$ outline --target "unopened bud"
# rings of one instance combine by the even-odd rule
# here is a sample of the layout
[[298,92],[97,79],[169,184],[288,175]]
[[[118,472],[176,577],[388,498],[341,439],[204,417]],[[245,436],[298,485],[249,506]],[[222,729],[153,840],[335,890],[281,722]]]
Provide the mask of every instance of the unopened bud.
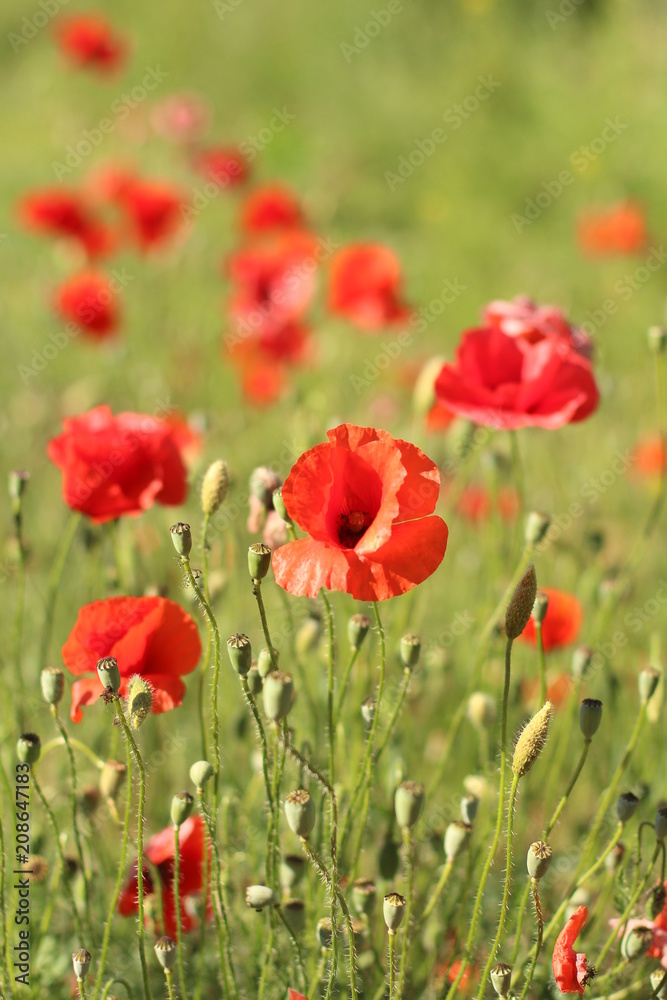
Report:
[[272,722],[278,722],[287,716],[291,708],[294,696],[293,680],[290,675],[277,671],[273,671],[264,678],[263,693],[263,702],[266,715]]
[[374,881],[367,877],[360,877],[353,882],[351,895],[353,906],[359,914],[364,914],[370,918],[374,909],[376,897],[376,887]]
[[166,936],[162,936],[155,942],[154,949],[157,960],[163,970],[168,971],[172,970],[176,962],[177,956],[177,946],[175,941],[171,938]]
[[278,662],[279,655],[278,650],[273,649],[273,657],[268,647],[263,647],[260,651],[258,656],[257,665],[258,670],[261,677],[265,678],[274,668],[273,664]]
[[194,763],[191,767],[189,772],[190,778],[198,791],[202,791],[206,784],[214,774],[214,769],[210,762],[205,760],[201,760]]
[[642,704],[648,703],[654,694],[660,679],[660,672],[652,666],[648,666],[640,671],[638,679],[638,686],[640,698]]
[[549,529],[551,522],[550,516],[545,513],[534,511],[528,514],[525,525],[524,534],[524,539],[527,545],[535,546],[541,542]]
[[444,851],[447,862],[452,862],[466,848],[471,836],[472,829],[470,825],[462,821],[453,821],[447,826],[444,837]]
[[461,799],[460,807],[462,820],[466,825],[472,824],[477,814],[479,803],[479,798],[473,794],[468,794]]
[[247,635],[238,633],[228,638],[227,645],[229,657],[233,667],[240,677],[246,677],[252,664],[252,649],[250,641]]
[[506,997],[510,987],[512,970],[510,966],[504,963],[499,963],[494,965],[490,972],[491,983],[494,990],[499,997]]
[[108,800],[115,801],[127,775],[127,765],[112,759],[105,762],[100,774],[99,787],[101,794]]
[[371,728],[373,724],[375,716],[377,704],[375,697],[370,696],[361,703],[361,710],[362,716],[367,729]]
[[272,889],[264,885],[259,884],[249,886],[245,892],[245,900],[247,907],[253,909],[259,912],[268,907],[275,905],[277,901],[274,893]]
[[229,486],[229,470],[226,462],[222,460],[216,460],[208,469],[203,479],[201,493],[201,502],[202,512],[209,517],[216,513],[226,498]]
[[622,953],[627,959],[631,961],[644,956],[653,943],[654,934],[653,929],[647,926],[636,926],[627,932],[623,941],[621,949]]
[[469,697],[467,708],[467,713],[468,717],[477,730],[486,730],[492,727],[496,720],[497,712],[495,700],[488,694],[481,692],[475,692]]
[[418,635],[406,634],[401,638],[400,645],[400,657],[403,664],[407,669],[411,669],[416,666],[419,660],[421,648],[421,641]]
[[576,648],[573,653],[571,665],[572,673],[575,678],[580,680],[585,678],[589,670],[594,653],[591,647],[583,645]]
[[82,982],[86,977],[90,967],[91,961],[91,954],[85,948],[81,948],[72,954],[72,961],[74,973],[78,982]]
[[395,934],[403,919],[406,907],[406,899],[402,896],[395,892],[385,895],[383,903],[383,915],[386,926],[390,934]]
[[541,627],[543,621],[547,613],[549,601],[548,595],[542,591],[538,591],[535,600],[532,611],[532,618],[536,625]]
[[65,681],[64,672],[60,669],[55,667],[46,667],[41,673],[40,678],[41,688],[45,701],[50,705],[58,705],[64,695]]
[[331,950],[333,937],[331,920],[328,918],[323,918],[318,921],[316,929],[317,939],[322,950]]
[[105,690],[111,689],[114,694],[118,693],[121,683],[121,676],[117,661],[114,657],[105,657],[98,661],[96,667],[99,680]]
[[621,793],[616,804],[616,809],[618,818],[621,823],[625,824],[635,813],[639,803],[639,799],[631,792]]
[[272,552],[270,547],[264,543],[254,543],[249,546],[248,555],[248,567],[250,575],[253,580],[262,580],[267,574],[271,565],[271,556]]
[[587,741],[591,740],[593,735],[597,732],[602,718],[602,702],[596,699],[587,698],[583,700],[580,709],[580,728],[583,735]]
[[131,727],[137,729],[141,726],[147,717],[151,710],[152,704],[152,692],[150,686],[146,680],[139,675],[134,675],[130,681],[128,692],[128,713]]
[[41,742],[39,736],[33,733],[26,733],[21,736],[17,742],[16,749],[17,756],[20,763],[31,765],[37,762],[39,758],[41,750]]
[[179,827],[186,821],[192,812],[194,801],[193,797],[188,791],[182,791],[173,795],[171,807],[171,819],[174,826]]
[[191,529],[189,524],[182,522],[178,522],[170,527],[170,533],[173,545],[178,555],[186,561],[189,557],[192,547]]
[[286,524],[292,525],[293,521],[287,511],[283,498],[282,487],[279,487],[274,490],[272,496],[274,509]]
[[546,742],[552,713],[551,701],[547,701],[543,707],[538,711],[522,730],[515,747],[513,758],[512,767],[514,774],[520,777],[525,776],[530,770],[542,751]]
[[8,483],[8,491],[12,507],[12,511],[14,518],[20,513],[20,502],[26,490],[30,477],[29,473],[24,470],[13,470],[9,472]]
[[322,631],[322,624],[320,618],[313,615],[309,615],[305,622],[298,629],[295,636],[295,648],[298,654],[302,656],[316,648],[319,642]]
[[302,787],[289,793],[286,797],[284,805],[285,813],[289,827],[295,835],[303,839],[308,838],[315,824],[316,818],[316,811],[314,802],[309,792]]
[[353,651],[358,650],[361,646],[370,628],[370,621],[368,617],[362,614],[354,614],[349,618],[347,631],[349,644]]
[[250,693],[255,697],[261,693],[263,688],[263,679],[255,662],[251,667],[246,678]]
[[505,629],[508,639],[514,640],[522,633],[531,615],[537,591],[537,583],[534,566],[530,564],[515,590],[509,603],[505,617]]
[[538,880],[545,876],[552,859],[552,849],[545,841],[537,841],[530,845],[527,856],[527,870],[531,878]]
[[408,829],[414,826],[420,816],[424,802],[424,786],[414,781],[405,781],[398,786],[395,793],[395,812],[397,823],[401,829]]

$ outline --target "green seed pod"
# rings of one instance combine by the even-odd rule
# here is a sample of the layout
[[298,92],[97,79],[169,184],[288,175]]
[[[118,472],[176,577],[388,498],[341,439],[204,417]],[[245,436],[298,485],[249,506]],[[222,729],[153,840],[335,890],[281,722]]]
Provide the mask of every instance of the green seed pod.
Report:
[[330,950],[332,946],[332,942],[333,938],[331,920],[328,918],[323,918],[318,921],[316,929],[317,939],[320,946],[323,950]]
[[640,697],[640,701],[644,704],[648,703],[654,694],[660,679],[660,672],[652,666],[648,666],[639,672],[638,683],[638,688]]
[[278,650],[273,649],[273,660],[268,647],[264,647],[260,650],[257,662],[257,668],[262,679],[264,679],[270,672],[274,670],[273,661],[278,662],[279,656]]
[[512,970],[510,966],[504,963],[498,963],[491,968],[490,973],[490,977],[492,986],[497,995],[501,997],[506,997],[510,987]]
[[540,880],[546,873],[550,865],[552,858],[552,849],[546,842],[542,841],[532,842],[528,850],[527,859],[527,870],[532,879]]
[[571,667],[573,676],[577,679],[584,679],[588,673],[594,653],[591,647],[583,645],[576,648],[573,653]]
[[372,879],[365,877],[360,877],[353,882],[351,895],[352,903],[358,914],[363,914],[369,917],[372,915],[375,905],[376,897],[376,886]]
[[658,884],[649,892],[645,906],[645,914],[651,921],[655,921],[659,914],[663,911],[667,897],[667,893],[664,884]]
[[379,854],[378,861],[379,872],[383,879],[389,881],[393,879],[398,871],[400,863],[400,859],[399,846],[392,837],[391,833],[387,833]]
[[547,613],[549,601],[548,595],[541,591],[538,591],[534,603],[531,617],[537,626],[541,626]]
[[444,851],[447,862],[453,861],[467,846],[472,832],[472,827],[467,823],[460,821],[454,821],[446,827],[444,839]]
[[201,491],[201,505],[203,514],[209,516],[215,514],[226,498],[229,486],[229,472],[227,464],[222,460],[216,460],[208,469],[203,479]]
[[194,801],[193,797],[188,791],[182,791],[173,795],[171,807],[171,819],[174,826],[179,827],[185,822],[192,812]]
[[479,798],[473,794],[469,794],[462,797],[460,805],[461,813],[461,817],[464,824],[468,825],[472,824],[477,814],[479,803]]
[[189,773],[190,778],[198,791],[203,790],[206,784],[214,774],[214,768],[207,760],[201,760],[194,763],[191,767]]
[[100,774],[99,785],[99,789],[104,798],[108,800],[115,801],[121,788],[125,781],[127,774],[127,765],[112,759],[105,762]]
[[246,677],[252,664],[252,648],[248,636],[242,633],[236,633],[227,639],[227,647],[230,660],[235,671],[242,677]]
[[507,637],[512,640],[516,639],[522,632],[530,619],[537,591],[537,583],[534,566],[530,564],[515,590],[509,603],[505,617],[505,629]]
[[41,750],[41,742],[39,736],[33,733],[26,733],[21,736],[17,742],[16,749],[17,756],[20,763],[32,765],[38,761]]
[[268,907],[276,905],[277,901],[273,890],[264,885],[259,884],[249,886],[245,892],[245,900],[247,907],[253,909],[259,912]]
[[91,961],[91,954],[85,948],[81,948],[72,954],[72,961],[74,973],[78,982],[82,982],[86,977],[90,967]]
[[544,538],[551,524],[551,519],[549,515],[544,513],[533,511],[528,514],[525,524],[524,533],[524,539],[526,544],[531,545],[537,545]]
[[170,533],[173,545],[178,555],[184,560],[188,560],[192,547],[191,528],[189,524],[182,522],[178,522],[170,527]]
[[368,617],[362,614],[354,614],[349,619],[347,628],[348,640],[352,651],[359,650],[370,628],[370,621]]
[[263,678],[259,671],[257,664],[254,662],[249,671],[246,679],[248,684],[248,687],[253,697],[257,697],[263,690]]
[[316,822],[316,811],[314,802],[309,792],[302,787],[289,793],[286,797],[284,805],[285,813],[289,827],[295,835],[307,840]]
[[403,664],[409,670],[413,669],[419,661],[421,649],[421,641],[418,635],[410,634],[406,634],[401,638],[400,645],[400,657]]
[[96,667],[99,680],[105,690],[111,689],[114,694],[118,693],[121,683],[121,676],[117,661],[114,657],[105,657],[98,661]]
[[383,915],[386,926],[390,934],[395,934],[403,919],[406,907],[406,899],[402,896],[395,892],[385,895],[383,903]]
[[306,865],[305,859],[300,855],[289,854],[281,857],[280,866],[280,884],[284,891],[289,892],[299,883],[302,878],[305,871]]
[[154,946],[155,955],[159,963],[163,970],[168,971],[172,970],[176,962],[177,956],[177,946],[175,941],[171,938],[166,936],[161,936],[156,942]]
[[631,961],[643,957],[651,946],[654,938],[654,933],[653,929],[647,926],[635,926],[629,931],[625,935],[621,948],[622,955]]
[[395,793],[395,813],[398,825],[402,829],[412,828],[418,820],[424,806],[424,786],[414,781],[405,781],[398,786]]
[[616,808],[618,818],[621,823],[625,824],[635,813],[639,803],[639,799],[633,793],[627,792],[620,795],[617,801]]
[[270,547],[264,543],[254,543],[249,546],[248,555],[248,567],[250,575],[253,580],[262,580],[267,574],[270,568],[272,551]]
[[303,932],[306,922],[306,910],[303,900],[294,898],[287,901],[282,905],[283,916],[296,937]]
[[137,729],[141,726],[147,717],[151,710],[152,704],[152,692],[149,684],[139,675],[134,675],[130,681],[128,692],[128,713],[131,727]]
[[490,695],[482,692],[474,692],[469,699],[467,707],[467,714],[469,719],[478,731],[487,730],[492,727],[495,723],[497,715],[496,702]]
[[587,741],[591,740],[593,735],[597,732],[602,718],[602,702],[596,699],[587,698],[583,700],[580,709],[580,728],[583,735]]
[[657,811],[655,821],[655,837],[658,842],[664,841],[667,836],[667,807],[662,806]]
[[263,701],[265,713],[272,722],[279,722],[288,715],[295,697],[292,676],[278,671],[274,671],[265,676],[263,690]]
[[293,525],[293,521],[288,514],[284,501],[283,496],[282,486],[274,490],[272,495],[273,503],[273,508],[287,525]]
[[40,679],[41,687],[44,699],[50,705],[55,706],[61,701],[64,693],[65,683],[64,673],[61,669],[54,667],[47,667],[41,672]]
[[367,730],[370,730],[373,724],[375,716],[377,704],[376,697],[370,696],[361,703],[361,714]]

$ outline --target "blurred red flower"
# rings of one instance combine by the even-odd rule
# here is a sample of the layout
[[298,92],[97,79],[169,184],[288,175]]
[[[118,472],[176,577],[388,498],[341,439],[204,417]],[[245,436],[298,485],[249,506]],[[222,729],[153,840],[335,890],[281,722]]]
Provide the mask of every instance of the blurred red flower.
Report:
[[328,442],[315,446],[298,459],[283,486],[283,501],[292,519],[312,537],[285,544],[273,553],[273,566],[276,582],[293,595],[315,597],[322,587],[351,594],[356,600],[381,601],[405,592],[429,577],[437,568],[445,555],[448,531],[445,521],[433,514],[439,494],[440,477],[436,466],[416,445],[394,438],[385,431],[345,424],[327,432]]
[[456,415],[449,410],[441,403],[437,401],[430,407],[426,415],[426,431],[433,432],[444,431],[455,421]]
[[[472,485],[463,490],[459,498],[456,508],[457,512],[464,518],[474,523],[482,522],[489,517],[494,507],[494,499],[489,491],[482,486]],[[512,487],[501,487],[498,492],[495,506],[501,518],[506,521],[510,521],[516,517],[519,511],[519,496]]]
[[85,200],[79,193],[58,188],[33,192],[24,196],[19,205],[18,212],[19,218],[23,225],[32,230],[48,236],[72,239],[80,243],[89,257],[93,258],[107,255],[115,248],[115,239],[107,226],[95,217]]
[[586,253],[592,256],[619,254],[632,254],[640,251],[647,246],[648,238],[644,211],[640,205],[632,201],[627,201],[609,207],[589,210],[581,215],[577,228],[577,234],[580,247]]
[[245,199],[241,213],[240,226],[243,231],[249,234],[263,234],[273,230],[300,229],[304,222],[301,206],[297,198],[289,188],[279,184],[267,184],[252,191]]
[[[542,639],[545,652],[557,648],[568,645],[575,641],[579,633],[583,618],[583,611],[580,603],[574,595],[550,587],[540,587],[540,591],[548,596],[548,604],[546,614],[542,623]],[[518,639],[536,645],[536,629],[532,616]]]
[[234,148],[212,147],[205,149],[201,149],[194,153],[192,160],[193,168],[201,175],[221,188],[234,187],[242,183],[247,179],[249,171],[247,160]]
[[307,998],[293,989],[290,989],[288,995],[288,1000],[307,1000]]
[[412,311],[401,301],[400,294],[402,279],[400,262],[394,253],[387,247],[377,244],[355,244],[347,247],[337,253],[331,261],[331,269],[328,304],[332,313],[342,316],[366,330],[379,330],[389,325],[406,322]]
[[[456,979],[460,970],[462,962],[460,959],[454,959],[449,967],[447,974],[447,980],[452,984]],[[471,978],[472,971],[477,971],[475,966],[475,970],[471,970],[471,966],[467,963],[460,980],[457,989],[461,991],[465,990]]]
[[[203,867],[205,844],[205,823],[199,815],[191,815],[179,828],[179,882],[181,925],[184,934],[192,930],[198,925],[184,904],[185,897],[201,893],[203,883]],[[145,847],[145,855],[148,861],[157,868],[161,884],[163,930],[166,935],[177,939],[177,919],[174,887],[175,861],[174,827],[170,825],[150,838]],[[118,910],[124,916],[132,916],[138,912],[138,861],[135,862],[119,898]],[[143,872],[143,886],[145,896],[155,892],[151,870],[145,865]]]
[[485,327],[494,328],[511,337],[521,338],[529,343],[534,344],[546,339],[555,338],[562,340],[578,353],[590,359],[592,352],[592,342],[589,336],[579,329],[571,325],[561,310],[554,306],[539,306],[527,296],[518,296],[512,301],[494,300],[483,309],[483,323]]
[[635,448],[633,454],[633,470],[642,475],[661,475],[667,463],[667,450],[660,437],[652,437],[640,441]]
[[195,669],[201,654],[201,643],[195,620],[177,604],[165,598],[154,596],[141,597],[115,597],[94,602],[81,608],[71,632],[62,649],[63,662],[71,674],[94,674],[74,682],[72,689],[71,719],[78,723],[83,718],[81,708],[96,701],[104,691],[95,671],[99,659],[112,656],[117,659],[121,677],[120,696],[126,697],[130,678],[139,673],[151,686],[153,695],[152,712],[158,714],[179,706],[186,691],[181,677]]
[[588,907],[581,905],[570,918],[556,940],[553,953],[552,964],[555,979],[561,993],[574,993],[583,994],[585,986],[595,977],[595,970],[588,965],[585,954],[575,952],[573,945],[586,922],[588,915]]
[[77,324],[86,335],[93,339],[104,339],[116,331],[118,324],[118,312],[116,295],[109,279],[103,274],[91,271],[86,271],[65,281],[58,290],[56,298],[56,308],[64,318]]
[[95,523],[102,523],[126,515],[138,515],[156,502],[173,506],[183,502],[187,493],[186,471],[173,430],[166,421],[152,416],[127,412],[114,417],[109,407],[102,405],[75,418],[67,418],[63,421],[64,433],[48,442],[47,455],[63,472],[62,492],[65,503],[71,508],[87,515]]
[[[554,709],[560,708],[566,701],[574,684],[571,673],[561,672],[547,678],[546,699],[551,702]],[[539,680],[532,678],[525,678],[520,681],[519,689],[522,703],[527,704],[532,703],[538,694],[540,686]]]
[[436,383],[436,393],[440,402],[455,413],[482,425],[505,429],[515,429],[532,426],[555,429],[571,422],[581,421],[592,414],[598,405],[599,395],[590,363],[560,338],[547,338],[533,344],[524,339],[509,336],[496,328],[480,328],[466,331],[458,348],[455,363],[444,364]]
[[180,191],[169,183],[139,179],[127,180],[118,193],[118,200],[128,222],[131,237],[143,252],[158,248],[171,240],[183,226],[185,202]]
[[115,71],[123,62],[127,52],[127,45],[115,32],[114,28],[102,17],[97,14],[60,18],[56,23],[56,35],[60,48],[68,60],[76,67],[91,68],[106,73]]
[[183,92],[172,94],[152,107],[151,116],[151,123],[156,133],[172,141],[186,143],[196,141],[205,133],[210,123],[211,111],[206,99],[198,93]]

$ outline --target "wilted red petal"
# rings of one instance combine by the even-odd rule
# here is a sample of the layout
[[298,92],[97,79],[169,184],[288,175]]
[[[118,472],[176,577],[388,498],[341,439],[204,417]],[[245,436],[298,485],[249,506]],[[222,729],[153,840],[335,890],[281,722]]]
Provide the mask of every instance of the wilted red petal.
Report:
[[562,993],[574,993],[583,994],[585,986],[595,973],[588,967],[585,954],[576,953],[573,946],[588,917],[588,907],[581,905],[572,915],[559,935],[555,943],[552,960],[552,966],[557,985]]

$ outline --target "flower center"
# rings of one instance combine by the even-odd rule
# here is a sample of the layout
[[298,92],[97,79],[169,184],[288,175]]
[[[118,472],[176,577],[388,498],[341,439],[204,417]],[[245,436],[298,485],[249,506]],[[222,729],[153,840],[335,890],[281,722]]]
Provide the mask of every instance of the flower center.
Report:
[[338,518],[337,533],[339,541],[344,548],[354,548],[363,536],[373,520],[373,515],[366,511],[359,511],[355,510],[348,513],[341,513]]

